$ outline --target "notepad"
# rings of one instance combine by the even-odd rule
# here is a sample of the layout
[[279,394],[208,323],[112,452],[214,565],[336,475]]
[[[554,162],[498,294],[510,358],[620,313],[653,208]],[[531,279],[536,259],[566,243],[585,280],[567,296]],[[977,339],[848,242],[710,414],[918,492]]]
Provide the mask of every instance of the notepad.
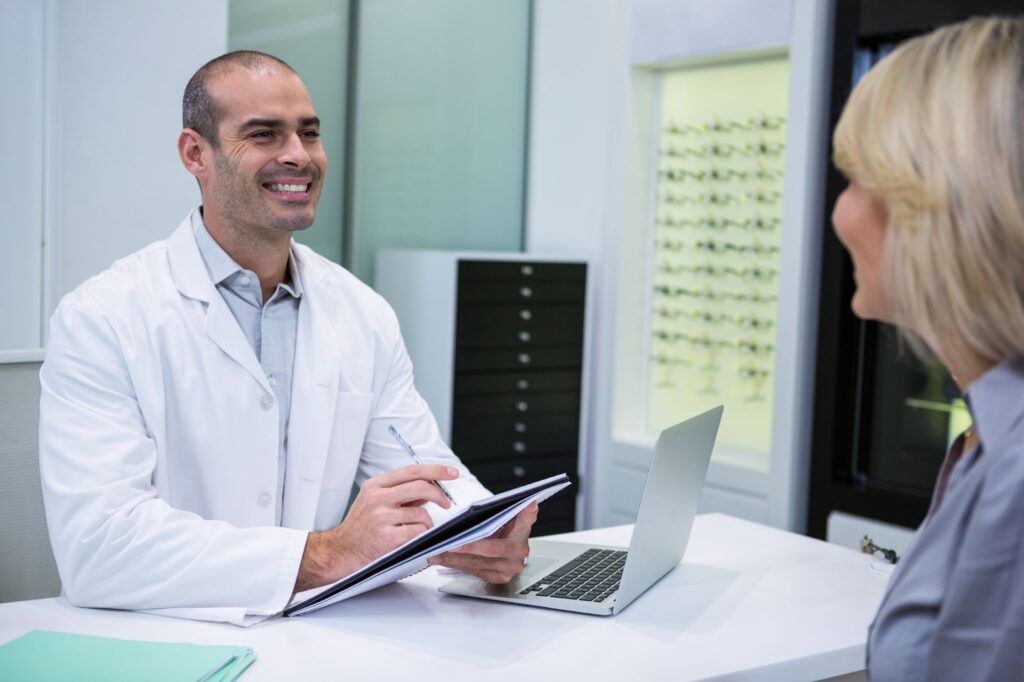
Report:
[[198,682],[228,682],[236,679],[256,659],[252,649],[244,646],[203,645],[119,639],[69,633],[35,630],[0,647],[0,680],[7,682],[36,682],[40,680],[78,682],[135,682],[142,679],[151,682],[177,682],[194,680]]
[[405,578],[426,568],[428,558],[460,546],[491,536],[512,519],[532,502],[540,502],[570,485],[570,480],[564,473],[474,502],[461,509],[447,521],[425,532],[352,574],[332,584],[296,594],[282,613],[286,616],[298,616]]

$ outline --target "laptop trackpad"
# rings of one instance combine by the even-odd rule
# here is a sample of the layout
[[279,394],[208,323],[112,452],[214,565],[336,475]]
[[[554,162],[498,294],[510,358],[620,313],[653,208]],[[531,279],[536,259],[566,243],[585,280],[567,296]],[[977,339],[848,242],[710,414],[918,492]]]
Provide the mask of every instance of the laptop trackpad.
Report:
[[489,594],[500,596],[515,594],[532,585],[538,579],[555,569],[559,563],[565,561],[551,558],[531,556],[525,570],[508,583],[504,585],[485,584],[484,591]]
[[516,596],[522,590],[530,586],[542,577],[554,569],[566,560],[531,555],[525,570],[506,584],[490,584],[472,575],[463,573],[458,575],[453,581],[440,588],[440,591],[471,596],[488,596],[505,597]]

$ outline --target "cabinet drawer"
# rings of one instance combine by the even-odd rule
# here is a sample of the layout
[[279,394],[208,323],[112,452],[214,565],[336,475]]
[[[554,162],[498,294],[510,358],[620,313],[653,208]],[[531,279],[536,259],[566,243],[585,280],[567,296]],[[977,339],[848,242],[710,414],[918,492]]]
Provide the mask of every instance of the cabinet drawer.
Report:
[[501,436],[525,436],[540,442],[570,439],[574,450],[577,442],[579,415],[575,414],[528,414],[484,416],[470,419],[453,419],[453,441],[461,438],[470,443],[485,442],[489,439]]
[[582,326],[565,325],[561,326],[534,327],[528,324],[522,324],[515,326],[504,326],[484,323],[463,326],[461,323],[456,334],[456,348],[480,348],[501,347],[520,350],[549,346],[582,346]]
[[454,382],[454,394],[456,399],[465,396],[488,394],[512,394],[530,397],[538,392],[570,392],[578,394],[580,389],[581,373],[577,371],[549,371],[545,372],[514,372],[456,375]]
[[540,394],[532,396],[498,395],[481,396],[455,399],[453,406],[453,419],[458,420],[483,416],[525,416],[529,414],[567,414],[576,415],[579,411],[579,400],[578,393],[555,393],[553,394]]
[[578,476],[576,470],[576,458],[571,456],[560,456],[525,460],[511,459],[475,463],[468,468],[486,485],[486,481],[502,482],[501,486],[490,490],[497,492],[503,491],[552,476],[564,473],[572,480],[573,485],[555,495],[550,501],[561,498],[569,499],[575,498],[577,491],[576,483]]
[[574,455],[578,449],[578,419],[575,415],[541,417],[534,416],[518,421],[502,417],[484,417],[454,423],[451,447],[463,460],[470,461],[489,460],[504,457],[530,458],[550,456],[553,452]]
[[505,460],[486,463],[476,463],[470,469],[485,485],[490,481],[503,483],[500,487],[490,489],[497,491],[502,491],[556,475],[566,473],[575,484],[550,499],[565,498],[574,498],[576,494],[575,482],[577,477],[575,469],[576,463],[575,459],[570,457],[558,457],[527,460]]
[[514,460],[487,464],[475,464],[469,468],[484,486],[495,492],[500,492],[565,472],[573,483],[540,504],[541,517],[554,518],[573,518],[575,514],[576,502],[578,491],[578,477],[575,471],[575,459],[562,457],[543,460],[518,461]]
[[464,304],[457,309],[457,335],[461,336],[481,327],[492,327],[506,331],[518,331],[524,329],[534,331],[542,328],[569,329],[577,329],[582,336],[584,316],[583,307],[579,305],[533,305],[528,303],[513,305],[492,305]]
[[458,303],[460,307],[466,303],[522,303],[527,302],[539,305],[551,303],[582,303],[585,293],[584,283],[562,282],[530,282],[526,283],[501,281],[460,282],[458,293]]
[[565,281],[584,282],[586,275],[586,265],[582,263],[561,263],[522,261],[484,261],[460,260],[458,264],[458,281],[488,281],[501,280],[524,281]]
[[538,369],[579,369],[582,365],[582,348],[578,346],[553,347],[522,349],[457,349],[455,353],[455,373],[496,370]]
[[578,444],[574,433],[556,441],[552,439],[543,440],[509,436],[500,436],[478,439],[453,439],[452,446],[462,460],[469,462],[487,461],[495,458],[514,457],[525,459],[541,458],[556,455],[576,454]]

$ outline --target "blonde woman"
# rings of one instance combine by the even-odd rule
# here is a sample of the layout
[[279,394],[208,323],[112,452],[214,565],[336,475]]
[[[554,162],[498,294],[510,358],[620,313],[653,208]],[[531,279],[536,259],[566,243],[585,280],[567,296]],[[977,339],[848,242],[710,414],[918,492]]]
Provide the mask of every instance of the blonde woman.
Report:
[[834,161],[851,182],[836,203],[832,219],[838,236],[853,258],[857,288],[851,304],[856,315],[899,325],[917,351],[929,350],[947,368],[964,392],[974,425],[953,443],[941,470],[928,515],[898,565],[868,636],[868,672],[872,680],[1024,680],[1024,245],[1024,18],[975,19],[943,28],[904,44],[869,72],[853,91],[834,134]]

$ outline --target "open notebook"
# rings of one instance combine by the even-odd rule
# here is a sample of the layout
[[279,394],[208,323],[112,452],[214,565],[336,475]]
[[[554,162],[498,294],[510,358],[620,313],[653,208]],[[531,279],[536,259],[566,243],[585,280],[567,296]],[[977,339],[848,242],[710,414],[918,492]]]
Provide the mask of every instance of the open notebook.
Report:
[[445,522],[432,528],[361,569],[332,584],[297,593],[283,612],[285,616],[301,615],[390,583],[400,580],[425,568],[429,557],[492,535],[534,501],[540,502],[570,485],[570,481],[564,473],[477,501],[460,510]]

